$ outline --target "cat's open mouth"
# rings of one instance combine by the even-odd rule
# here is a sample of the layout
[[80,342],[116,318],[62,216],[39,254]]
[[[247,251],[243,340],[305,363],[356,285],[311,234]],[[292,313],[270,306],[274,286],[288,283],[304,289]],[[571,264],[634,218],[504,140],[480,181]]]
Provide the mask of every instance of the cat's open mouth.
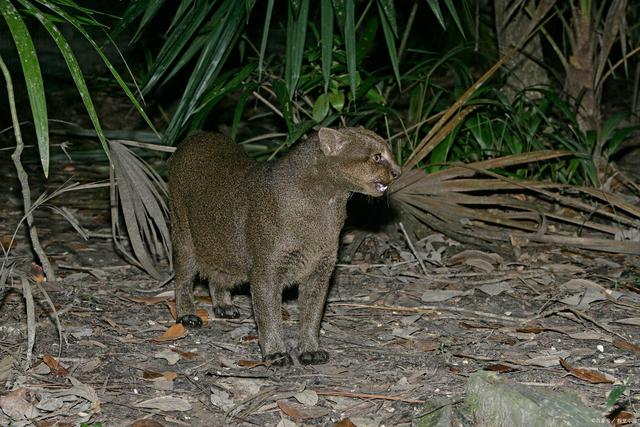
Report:
[[383,193],[388,187],[389,186],[381,182],[375,182],[374,186],[377,192]]

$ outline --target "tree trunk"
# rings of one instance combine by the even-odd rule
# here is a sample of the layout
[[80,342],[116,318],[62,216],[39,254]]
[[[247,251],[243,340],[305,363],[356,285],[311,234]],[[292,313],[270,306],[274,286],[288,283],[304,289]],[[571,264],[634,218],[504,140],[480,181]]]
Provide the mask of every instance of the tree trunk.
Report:
[[[543,63],[543,55],[540,35],[536,34],[526,43],[518,56],[509,61],[506,65],[510,72],[503,91],[511,101],[518,92],[529,87],[548,84],[549,80],[546,70],[538,64]],[[503,55],[521,42],[524,29],[529,28],[531,20],[525,9],[533,12],[536,8],[535,0],[528,0],[513,13],[509,14],[513,2],[509,0],[494,0],[495,22],[499,53]],[[539,94],[535,92],[528,92],[527,97],[531,99],[538,98]]]

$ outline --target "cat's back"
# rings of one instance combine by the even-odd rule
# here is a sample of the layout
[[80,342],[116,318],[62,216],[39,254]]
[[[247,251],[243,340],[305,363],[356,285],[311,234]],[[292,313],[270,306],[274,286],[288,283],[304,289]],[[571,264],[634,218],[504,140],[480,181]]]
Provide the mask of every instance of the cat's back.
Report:
[[253,160],[248,157],[241,146],[232,142],[229,138],[221,134],[200,132],[186,138],[176,149],[169,162],[169,171],[172,177],[177,177],[178,180],[193,181],[201,181],[200,177],[204,175],[225,180],[233,178],[237,174],[242,174],[254,164]]
[[206,133],[197,133],[185,139],[178,147],[169,161],[169,187],[171,206],[174,213],[174,226],[189,234],[195,246],[195,254],[201,264],[222,263],[229,271],[243,270],[245,249],[244,228],[247,213],[248,193],[252,191],[255,161],[248,157],[242,146],[235,144],[228,138],[220,134]]

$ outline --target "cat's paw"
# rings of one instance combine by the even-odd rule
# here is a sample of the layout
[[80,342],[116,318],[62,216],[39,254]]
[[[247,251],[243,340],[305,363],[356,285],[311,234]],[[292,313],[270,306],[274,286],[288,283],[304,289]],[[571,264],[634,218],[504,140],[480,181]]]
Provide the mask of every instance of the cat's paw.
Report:
[[325,364],[329,359],[329,355],[326,351],[322,350],[318,350],[316,351],[306,351],[299,354],[298,358],[301,364],[306,365]]
[[279,353],[272,353],[263,357],[264,362],[270,362],[271,366],[283,367],[292,365],[293,361],[290,355],[287,353],[277,352]]
[[198,328],[202,327],[203,323],[201,318],[200,317],[196,315],[195,315],[190,314],[179,317],[176,321],[176,323],[182,323],[185,327],[194,328]]
[[240,311],[233,305],[216,305],[213,307],[213,311],[216,317],[220,318],[233,319],[240,317]]

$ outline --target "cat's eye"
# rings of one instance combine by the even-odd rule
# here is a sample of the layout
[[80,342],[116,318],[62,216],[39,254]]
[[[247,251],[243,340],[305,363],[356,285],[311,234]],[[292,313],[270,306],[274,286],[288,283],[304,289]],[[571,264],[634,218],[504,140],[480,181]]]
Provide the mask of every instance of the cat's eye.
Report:
[[382,157],[380,153],[377,153],[372,156],[373,161],[377,162],[375,163],[380,163],[380,162],[382,159]]

